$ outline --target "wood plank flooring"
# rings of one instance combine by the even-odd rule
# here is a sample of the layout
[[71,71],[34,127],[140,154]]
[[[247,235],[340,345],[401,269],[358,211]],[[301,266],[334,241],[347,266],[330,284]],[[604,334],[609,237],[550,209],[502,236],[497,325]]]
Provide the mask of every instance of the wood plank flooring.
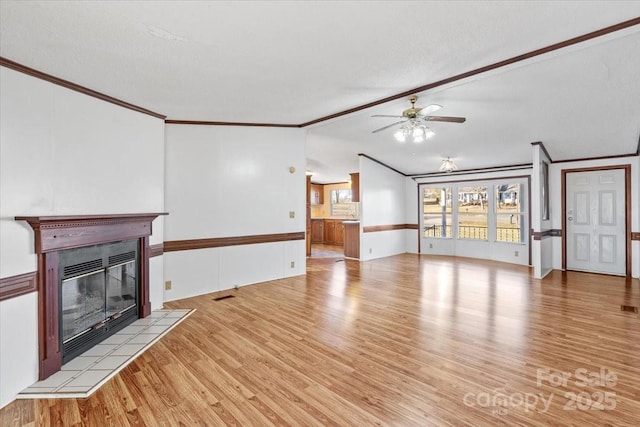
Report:
[[314,243],[311,247],[311,258],[326,258],[330,257],[337,258],[335,257],[344,258],[344,250],[343,246],[333,245],[329,245]]
[[[88,399],[16,401],[0,411],[0,425],[192,426],[196,425],[289,426],[359,426],[382,425],[409,426],[536,426],[559,425],[592,426],[636,426],[640,417],[640,315],[622,311],[620,305],[640,306],[640,281],[599,275],[555,272],[540,282],[531,278],[529,268],[485,261],[406,254],[363,263],[329,258],[308,259],[308,275],[243,287],[239,290],[201,296],[165,304],[169,308],[197,308],[194,313]],[[213,298],[228,293],[236,296],[217,301]]]

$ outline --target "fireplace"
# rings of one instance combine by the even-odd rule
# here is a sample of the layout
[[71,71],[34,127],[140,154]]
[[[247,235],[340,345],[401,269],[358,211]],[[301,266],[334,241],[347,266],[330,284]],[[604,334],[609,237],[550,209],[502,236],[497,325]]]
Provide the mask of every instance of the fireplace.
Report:
[[34,231],[35,252],[37,256],[39,380],[43,380],[59,370],[63,364],[137,319],[147,317],[151,311],[149,292],[149,237],[152,232],[152,221],[158,216],[167,213],[141,213],[137,214],[31,217],[15,217],[16,220],[27,221]]
[[137,304],[138,256],[138,240],[129,240],[64,250],[59,252],[59,298],[60,336],[63,364],[67,362],[131,323],[138,318]]

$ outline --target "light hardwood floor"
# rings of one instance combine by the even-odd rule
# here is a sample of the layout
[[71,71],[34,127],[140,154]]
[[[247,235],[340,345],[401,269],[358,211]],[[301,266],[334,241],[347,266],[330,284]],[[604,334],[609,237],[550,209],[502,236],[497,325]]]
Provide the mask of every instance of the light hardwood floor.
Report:
[[311,253],[311,258],[334,258],[338,257],[343,258],[344,256],[344,250],[343,246],[329,245],[315,243],[310,247],[312,248]]
[[[234,297],[214,302],[214,293],[166,304],[169,308],[194,308],[198,310],[88,399],[17,401],[0,411],[0,425],[143,425],[344,426],[399,425],[511,426],[516,425],[637,426],[640,418],[640,315],[621,311],[621,305],[640,306],[640,281],[597,275],[555,272],[542,281],[532,279],[528,268],[484,261],[406,254],[363,263],[322,258],[308,260],[308,275],[239,288]],[[585,376],[595,380],[603,368],[609,384],[581,386]],[[571,375],[564,384],[550,384],[563,373]]]

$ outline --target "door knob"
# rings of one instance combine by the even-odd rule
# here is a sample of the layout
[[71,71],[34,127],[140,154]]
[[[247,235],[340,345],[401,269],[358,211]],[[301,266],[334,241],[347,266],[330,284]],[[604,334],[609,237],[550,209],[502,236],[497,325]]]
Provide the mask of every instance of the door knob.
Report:
[[572,221],[573,219],[573,217],[569,216],[568,219],[568,221]]

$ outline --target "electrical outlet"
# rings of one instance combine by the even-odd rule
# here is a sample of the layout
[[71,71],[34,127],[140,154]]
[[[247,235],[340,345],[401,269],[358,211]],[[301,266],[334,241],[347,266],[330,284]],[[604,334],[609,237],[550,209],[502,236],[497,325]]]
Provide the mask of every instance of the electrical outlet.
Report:
[[372,254],[372,248],[369,248],[369,254]]
[[172,288],[172,282],[170,280],[165,282],[165,290],[171,290]]
[[429,245],[430,250],[431,249],[433,248],[433,244],[431,242]]
[[290,268],[295,268],[295,261],[291,261],[290,264]]
[[518,257],[519,255],[519,251],[516,250],[515,252],[515,256]]
[[290,211],[289,214],[289,218],[295,218],[295,213],[294,211]]

